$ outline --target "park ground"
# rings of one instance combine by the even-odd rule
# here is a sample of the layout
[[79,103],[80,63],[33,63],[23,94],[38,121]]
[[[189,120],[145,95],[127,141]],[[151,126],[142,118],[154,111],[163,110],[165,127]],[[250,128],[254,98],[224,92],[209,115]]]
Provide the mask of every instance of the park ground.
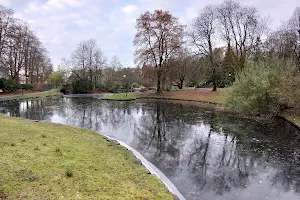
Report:
[[[176,90],[172,90],[168,92],[164,92],[158,96],[154,90],[143,92],[128,93],[126,98],[125,93],[113,95],[109,94],[102,99],[117,100],[124,100],[128,98],[132,99],[157,99],[183,101],[187,104],[199,105],[200,106],[212,108],[217,108],[223,110],[227,110],[223,107],[226,102],[226,98],[228,97],[228,92],[231,88],[218,88],[216,92],[212,92],[212,88],[206,88],[194,89],[190,89]],[[280,114],[281,116],[300,127],[300,109],[289,109]]]
[[[216,92],[212,92],[212,88],[203,88],[199,89],[189,89],[172,91],[163,93],[160,95],[155,94],[155,92],[149,92],[136,94],[138,98],[143,98],[172,99],[189,101],[191,100],[197,102],[197,101],[201,103],[216,103],[216,107],[220,108],[224,108],[224,105],[228,96],[228,92],[231,88],[218,88]],[[300,127],[300,110],[298,109],[288,109],[290,110],[286,110],[280,115],[299,127]]]
[[62,94],[57,90],[49,90],[51,91],[37,92],[27,92],[21,93],[3,94],[1,96],[1,92],[0,95],[0,101],[13,100],[17,100],[31,98],[41,97],[54,96]]
[[86,129],[77,128],[63,125],[44,122],[36,122],[15,118],[7,117],[0,115],[1,132],[0,137],[0,199],[173,199],[173,198],[161,181],[155,176],[150,174],[145,168],[141,166],[132,153],[114,142],[106,140],[105,137]]

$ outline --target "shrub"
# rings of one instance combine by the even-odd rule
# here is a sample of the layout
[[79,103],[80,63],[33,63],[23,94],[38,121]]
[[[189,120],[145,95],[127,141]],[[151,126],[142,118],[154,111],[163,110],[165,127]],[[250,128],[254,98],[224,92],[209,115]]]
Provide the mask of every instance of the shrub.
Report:
[[5,91],[13,92],[19,90],[19,89],[30,90],[34,89],[34,85],[30,84],[20,84],[16,83],[16,81],[11,79],[5,80],[7,79],[1,78],[0,81],[0,89],[4,90]]
[[21,84],[20,87],[20,89],[29,90],[30,90],[34,89],[34,85],[30,84]]
[[106,90],[106,89],[105,85],[101,84],[98,84],[94,87],[101,90]]
[[112,86],[108,85],[107,84],[106,89],[107,91],[111,93],[116,93],[117,91],[117,87]]
[[83,80],[79,80],[73,81],[72,86],[72,90],[74,94],[84,94],[88,93],[89,90],[93,88],[92,87],[90,83],[91,82],[86,79],[81,79]]
[[300,107],[300,84],[299,86],[300,80],[300,70],[293,62],[289,62],[288,65],[291,66],[290,69],[283,72],[281,77],[280,78],[278,86],[275,90],[276,96],[277,94],[278,101],[283,108],[296,107]]
[[187,87],[194,87],[198,84],[196,82],[192,81],[187,81],[186,86]]
[[61,94],[62,92],[65,96],[67,94],[67,90],[64,88],[63,87],[60,91]]
[[276,58],[270,58],[272,59],[257,62],[249,61],[246,64],[244,71],[237,76],[235,81],[228,95],[227,103],[226,103],[229,108],[245,114],[253,116],[264,115],[272,116],[278,114],[282,106],[278,99],[278,95],[276,91],[284,89],[280,85],[281,77],[284,71],[289,71],[294,67],[290,63]]
[[232,85],[235,79],[235,72],[233,70],[227,69],[224,69],[220,70],[217,76],[218,76],[218,87],[222,88],[227,87]]
[[14,80],[9,79],[5,81],[5,91],[13,92],[18,90],[21,89],[20,85],[15,82]]
[[141,86],[137,83],[135,82],[131,84],[131,87],[134,88],[139,88]]
[[7,81],[3,78],[1,78],[0,81],[0,89],[5,90],[5,81]]

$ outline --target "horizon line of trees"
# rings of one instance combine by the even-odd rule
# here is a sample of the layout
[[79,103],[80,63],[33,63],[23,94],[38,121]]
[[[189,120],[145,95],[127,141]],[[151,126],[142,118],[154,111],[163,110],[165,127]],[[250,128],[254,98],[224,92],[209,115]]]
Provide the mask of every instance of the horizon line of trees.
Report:
[[[274,31],[269,34],[268,19],[262,16],[256,8],[252,6],[245,6],[237,2],[231,0],[227,0],[221,3],[209,5],[200,10],[198,15],[188,27],[179,23],[179,19],[171,15],[168,11],[156,10],[152,13],[148,12],[143,13],[137,20],[136,28],[137,30],[134,38],[135,54],[135,61],[139,66],[141,63],[154,67],[156,72],[157,93],[161,93],[161,82],[165,90],[168,81],[182,88],[181,84],[177,84],[184,81],[185,70],[181,70],[180,63],[189,55],[191,59],[198,59],[198,65],[205,64],[210,72],[210,77],[206,79],[212,82],[214,92],[218,86],[230,85],[235,79],[235,75],[242,72],[245,67],[247,61],[252,59],[257,60],[270,56],[277,56],[281,58],[294,60],[300,68],[300,7],[296,8],[291,18],[277,30]],[[174,75],[178,77],[174,81]],[[223,43],[223,47],[218,46]]]
[[255,115],[271,113],[276,115],[286,108],[300,106],[300,70],[300,7],[296,7],[290,18],[277,29],[272,32],[268,26],[268,19],[262,16],[260,12],[253,6],[246,6],[232,0],[226,0],[218,4],[208,5],[201,10],[190,25],[184,25],[168,11],[158,10],[142,13],[136,22],[136,33],[133,40],[136,68],[130,67],[123,68],[118,59],[113,59],[109,64],[94,39],[80,42],[70,58],[64,60],[61,66],[64,77],[64,82],[72,85],[73,89],[82,86],[87,86],[79,90],[73,90],[73,92],[86,92],[91,89],[100,88],[107,90],[112,88],[117,89],[136,86],[144,86],[150,88],[155,88],[158,94],[175,87],[181,89],[185,86],[190,87],[212,87],[213,91],[223,87],[232,86],[228,105],[232,108]]
[[9,9],[0,5],[0,78],[5,79],[6,81],[16,85],[21,84],[40,84],[45,82],[53,71],[53,67],[50,58],[46,49],[42,43],[36,35],[30,28],[27,22],[21,20],[14,17],[14,13],[12,9]]
[[95,39],[91,38],[80,42],[68,58],[63,58],[62,63],[58,66],[58,70],[50,75],[49,79],[49,83],[56,86],[63,85],[64,89],[73,93],[87,93],[92,90],[95,89],[112,92],[115,92],[119,89],[128,89],[133,86],[140,85],[140,84],[141,68],[134,68],[122,65],[117,56],[113,56],[111,60],[108,60],[102,52]]

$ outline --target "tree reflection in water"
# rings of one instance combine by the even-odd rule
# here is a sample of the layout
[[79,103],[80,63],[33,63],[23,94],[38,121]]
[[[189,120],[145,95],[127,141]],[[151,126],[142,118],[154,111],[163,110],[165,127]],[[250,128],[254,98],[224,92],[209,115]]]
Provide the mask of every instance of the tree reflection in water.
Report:
[[121,140],[136,149],[163,172],[171,180],[187,199],[262,199],[266,198],[273,199],[298,199],[300,191],[300,167],[299,163],[300,147],[300,131],[290,124],[280,120],[259,123],[255,121],[243,119],[224,113],[179,104],[160,101],[124,102],[110,102],[89,98],[54,98],[39,99],[0,103],[1,112],[11,116],[18,116],[31,119],[53,121],[87,128],[110,135]]

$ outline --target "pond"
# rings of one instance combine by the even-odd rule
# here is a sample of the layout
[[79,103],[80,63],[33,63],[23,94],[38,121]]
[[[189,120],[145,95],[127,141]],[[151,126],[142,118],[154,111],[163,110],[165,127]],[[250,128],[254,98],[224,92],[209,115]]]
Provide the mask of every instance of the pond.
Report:
[[16,116],[36,120],[43,120],[88,128],[106,134],[124,142],[138,151],[165,174],[173,183],[186,199],[217,200],[225,200],[238,199],[243,200],[266,199],[285,199],[292,200],[300,198],[300,132],[296,127],[282,120],[260,122],[239,118],[233,115],[197,107],[163,101],[146,101],[124,102],[103,101],[92,98],[71,98],[52,97],[0,103],[0,111],[10,116]]

